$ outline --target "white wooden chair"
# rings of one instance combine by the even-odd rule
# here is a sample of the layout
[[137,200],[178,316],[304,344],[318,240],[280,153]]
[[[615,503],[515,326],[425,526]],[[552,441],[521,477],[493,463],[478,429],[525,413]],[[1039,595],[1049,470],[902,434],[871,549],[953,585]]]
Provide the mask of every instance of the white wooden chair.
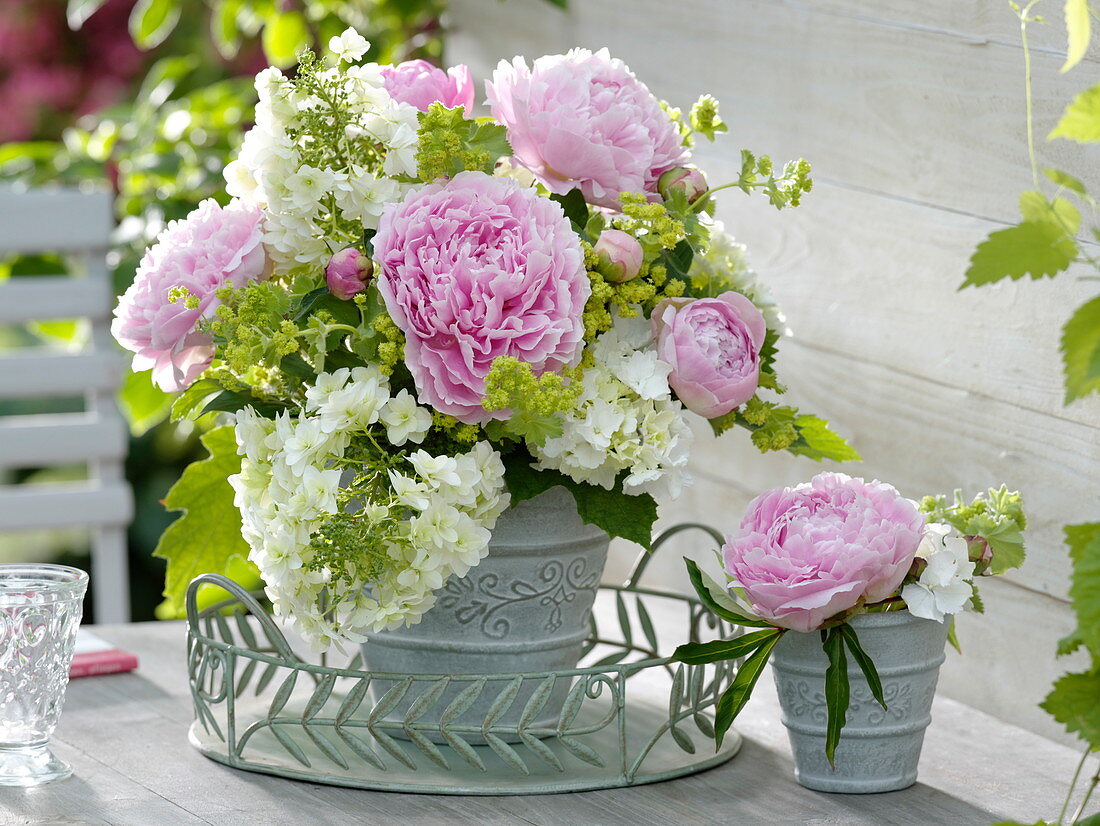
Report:
[[123,474],[128,431],[114,401],[123,375],[123,358],[108,330],[115,297],[105,259],[113,220],[109,194],[58,190],[18,191],[0,188],[0,258],[11,253],[61,253],[79,262],[79,275],[15,277],[0,282],[0,325],[19,324],[34,320],[87,319],[92,328],[88,346],[76,353],[37,346],[0,352],[0,400],[34,400],[83,397],[84,412],[0,416],[0,468],[34,468],[87,463],[87,482],[0,486],[0,532],[85,527],[92,531],[92,584],[97,622],[126,622],[130,619],[126,529],[133,516],[132,494]]

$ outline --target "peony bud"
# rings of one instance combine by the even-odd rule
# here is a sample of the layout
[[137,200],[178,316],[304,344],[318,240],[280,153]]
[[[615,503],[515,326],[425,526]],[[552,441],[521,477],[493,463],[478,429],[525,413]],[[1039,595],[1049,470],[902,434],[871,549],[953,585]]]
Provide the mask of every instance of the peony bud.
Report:
[[339,251],[332,256],[325,268],[326,282],[331,293],[342,300],[349,300],[357,293],[365,289],[365,283],[373,273],[373,262],[356,248],[350,247]]
[[600,259],[600,270],[608,280],[616,283],[628,281],[639,275],[643,261],[643,251],[638,241],[629,233],[614,229],[607,229],[602,232],[594,248]]
[[665,172],[658,178],[658,191],[663,200],[669,200],[674,193],[683,192],[686,196],[689,203],[696,201],[709,190],[705,176],[697,169],[690,167],[676,167]]
[[964,536],[968,549],[968,554],[970,561],[975,563],[975,575],[986,575],[989,571],[990,566],[993,558],[993,551],[988,541],[979,536]]

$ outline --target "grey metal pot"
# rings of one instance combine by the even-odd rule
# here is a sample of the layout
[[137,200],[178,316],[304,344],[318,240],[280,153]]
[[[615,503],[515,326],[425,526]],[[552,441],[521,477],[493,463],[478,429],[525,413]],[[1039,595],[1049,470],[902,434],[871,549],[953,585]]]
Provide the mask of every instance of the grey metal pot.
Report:
[[862,673],[849,654],[848,667],[851,700],[846,722],[835,755],[836,767],[831,769],[825,756],[826,708],[823,685],[827,659],[822,650],[820,633],[787,632],[774,649],[772,664],[782,712],[794,755],[796,780],[803,786],[820,791],[850,793],[886,792],[906,788],[917,781],[917,766],[946,643],[948,625],[912,616],[908,611],[858,615],[851,620],[862,645],[875,663],[882,682],[887,711],[874,700]]
[[[607,558],[609,538],[604,531],[582,522],[572,495],[560,486],[507,510],[498,520],[490,542],[488,556],[464,577],[451,577],[438,594],[438,601],[417,625],[376,634],[362,646],[364,661],[369,671],[408,674],[491,674],[551,672],[575,668],[588,633],[591,610]],[[555,726],[571,681],[559,678],[540,716],[529,725],[534,728]],[[507,712],[496,722],[514,726],[540,679],[526,679]],[[492,704],[493,696],[483,696],[452,722],[481,725]],[[419,721],[435,722],[463,686],[454,684]],[[375,680],[370,686],[377,699],[393,685],[392,681]],[[400,703],[387,718],[403,720],[411,701]]]

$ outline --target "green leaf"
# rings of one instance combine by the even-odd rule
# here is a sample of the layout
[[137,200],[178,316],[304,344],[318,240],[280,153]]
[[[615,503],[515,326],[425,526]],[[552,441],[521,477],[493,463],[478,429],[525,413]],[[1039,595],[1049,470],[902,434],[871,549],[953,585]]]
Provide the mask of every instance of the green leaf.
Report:
[[1078,627],[1075,634],[1093,655],[1095,661],[1100,662],[1100,522],[1065,526],[1064,531],[1073,565],[1071,584],[1069,591],[1072,607],[1077,617]]
[[658,260],[665,266],[669,277],[677,277],[690,284],[689,272],[694,256],[694,250],[689,242],[685,239],[677,243],[672,249],[662,251]]
[[1048,179],[1058,186],[1063,187],[1083,197],[1088,197],[1085,185],[1077,178],[1061,170],[1054,168],[1044,168],[1044,173]]
[[1100,392],[1100,296],[1085,303],[1077,309],[1064,326],[1061,340],[1066,388],[1066,404],[1095,392]]
[[844,438],[829,428],[828,422],[814,415],[802,414],[795,417],[794,422],[799,438],[789,447],[789,452],[816,460],[849,461],[861,461],[861,456]]
[[182,613],[186,588],[193,578],[203,573],[226,573],[234,559],[247,557],[249,549],[241,534],[241,517],[233,502],[235,493],[226,478],[230,475],[239,472],[242,467],[232,426],[225,426],[210,431],[202,437],[202,442],[209,452],[209,458],[190,464],[169,491],[164,501],[166,509],[185,512],[165,530],[154,552],[155,556],[168,561],[164,594],[176,614]]
[[1100,141],[1100,83],[1078,94],[1065,110],[1060,121],[1050,133],[1048,139],[1061,137],[1081,143],[1088,143]]
[[131,12],[129,19],[129,30],[132,38],[139,47],[146,50],[154,48],[162,43],[177,25],[181,12],[179,0],[138,0]]
[[197,417],[205,402],[211,397],[221,392],[223,388],[215,380],[204,378],[195,382],[176,396],[171,408],[171,419],[175,421]]
[[130,425],[131,431],[135,436],[139,436],[166,419],[173,405],[174,396],[161,390],[152,382],[151,371],[137,373],[129,371],[125,379],[119,397],[119,406]]
[[1047,221],[1039,223],[1025,221],[1015,226],[993,232],[978,247],[971,258],[962,287],[992,283],[1007,277],[1017,280],[1028,274],[1034,279],[1053,276],[1068,268],[1077,256],[1077,242],[1066,234],[1062,227]]
[[887,708],[880,679],[876,667],[859,642],[855,629],[848,622],[838,626],[845,643],[866,678],[870,691],[875,699],[883,709]]
[[239,50],[241,39],[238,23],[238,17],[242,9],[242,0],[218,0],[212,11],[210,21],[212,39],[220,55],[227,60],[233,59],[237,54]]
[[67,21],[69,28],[75,31],[80,29],[84,23],[105,3],[105,0],[70,0],[67,4],[66,15]]
[[636,543],[649,550],[652,544],[652,527],[657,517],[657,504],[650,494],[630,495],[623,493],[620,482],[611,490],[592,485],[578,483],[554,470],[537,470],[530,466],[533,461],[526,449],[520,448],[503,458],[506,468],[505,479],[514,504],[530,499],[556,486],[565,487],[573,495],[582,521],[600,528],[613,537],[620,537]]
[[850,699],[849,694],[850,689],[847,671],[847,660],[845,652],[844,637],[839,627],[834,627],[825,632],[823,647],[829,661],[825,676],[825,694],[828,716],[827,721],[825,753],[830,765],[835,768],[835,754],[845,722]]
[[1060,657],[1069,655],[1083,647],[1084,642],[1079,629],[1075,629],[1074,631],[1058,640],[1056,650],[1056,655]]
[[549,198],[558,203],[578,234],[582,235],[589,219],[588,206],[580,190],[575,188],[564,195],[553,194]]
[[1056,681],[1054,687],[1040,706],[1058,721],[1064,725],[1069,733],[1076,734],[1095,750],[1100,750],[1100,666],[1088,672],[1066,674]]
[[1067,32],[1067,58],[1060,71],[1064,73],[1070,70],[1086,55],[1091,39],[1091,26],[1088,0],[1065,0],[1064,13]]
[[772,638],[782,633],[777,627],[771,629],[753,632],[726,640],[716,640],[704,643],[689,643],[680,645],[675,651],[671,659],[693,665],[710,663],[741,658],[765,644]]
[[274,13],[267,21],[262,33],[262,44],[265,55],[271,64],[280,69],[295,65],[297,52],[311,43],[310,34],[303,15],[296,10]]
[[1040,192],[1033,190],[1027,190],[1020,194],[1019,206],[1021,214],[1025,222],[1042,223],[1048,223],[1059,228],[1069,236],[1075,235],[1080,227],[1080,214],[1076,207],[1070,202],[1063,198],[1056,198],[1049,200]]
[[703,605],[716,616],[732,624],[749,627],[770,628],[775,626],[759,618],[746,616],[736,610],[738,606],[717,585],[706,576],[695,562],[685,557],[684,561],[687,568],[689,579]]
[[781,630],[778,634],[768,640],[743,662],[730,686],[723,694],[716,705],[714,727],[715,731],[716,749],[720,748],[726,733],[751,696],[753,690],[776,644],[785,632]]

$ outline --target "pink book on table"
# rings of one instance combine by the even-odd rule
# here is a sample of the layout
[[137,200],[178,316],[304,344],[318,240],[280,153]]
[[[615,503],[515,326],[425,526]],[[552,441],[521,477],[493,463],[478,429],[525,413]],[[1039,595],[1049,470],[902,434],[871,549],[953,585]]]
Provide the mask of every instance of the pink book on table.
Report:
[[69,673],[70,678],[74,678],[128,672],[138,667],[138,661],[135,655],[121,650],[84,629],[78,631],[73,661]]

